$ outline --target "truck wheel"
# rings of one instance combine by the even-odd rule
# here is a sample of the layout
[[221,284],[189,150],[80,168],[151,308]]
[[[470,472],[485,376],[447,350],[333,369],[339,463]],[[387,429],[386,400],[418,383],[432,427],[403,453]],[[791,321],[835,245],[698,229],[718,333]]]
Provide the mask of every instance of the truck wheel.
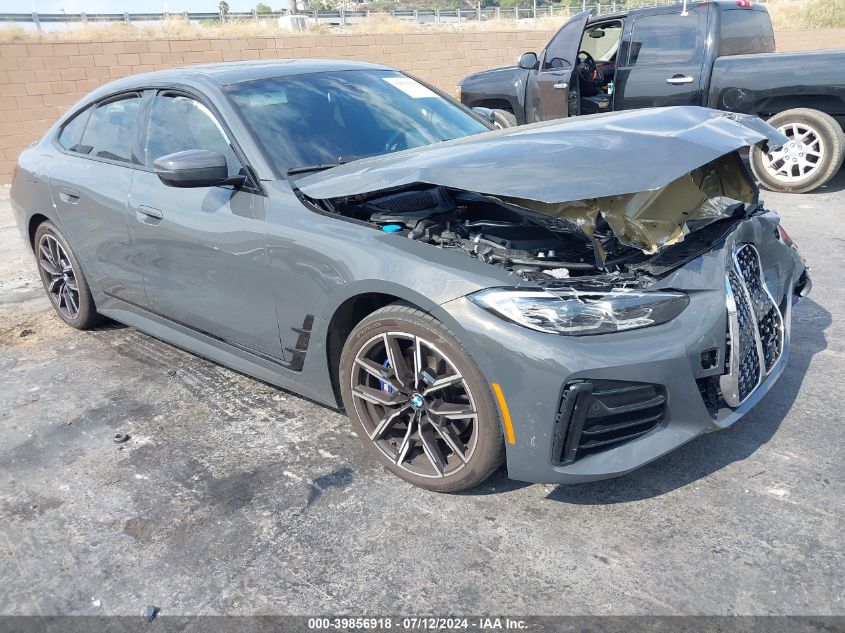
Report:
[[764,152],[758,147],[752,147],[750,154],[750,164],[755,177],[769,190],[782,192],[797,193],[809,192],[825,184],[837,173],[845,156],[845,134],[835,119],[824,113],[813,109],[799,108],[782,112],[770,118],[767,122],[788,137],[789,141],[784,147],[776,151]]
[[503,463],[505,450],[501,423],[491,390],[475,363],[452,332],[431,316],[411,306],[395,303],[378,310],[360,322],[345,342],[339,365],[342,399],[355,432],[378,461],[397,476],[414,485],[438,492],[456,492],[470,488],[484,481]]
[[519,124],[514,114],[508,111],[499,109],[492,109],[495,118],[494,125],[497,129],[501,129],[515,127]]

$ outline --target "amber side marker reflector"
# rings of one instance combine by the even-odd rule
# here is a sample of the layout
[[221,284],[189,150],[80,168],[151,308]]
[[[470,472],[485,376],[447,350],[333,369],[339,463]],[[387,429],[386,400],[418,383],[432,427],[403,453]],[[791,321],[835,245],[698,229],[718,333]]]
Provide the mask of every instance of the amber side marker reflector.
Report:
[[511,419],[507,404],[501,388],[498,383],[491,383],[492,388],[497,399],[500,410],[503,418],[505,429],[507,442],[510,444],[515,444],[515,437]]

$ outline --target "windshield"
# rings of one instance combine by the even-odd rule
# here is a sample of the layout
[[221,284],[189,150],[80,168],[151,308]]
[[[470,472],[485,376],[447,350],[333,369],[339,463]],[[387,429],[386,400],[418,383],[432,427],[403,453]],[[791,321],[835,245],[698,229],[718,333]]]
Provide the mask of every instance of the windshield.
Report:
[[327,165],[406,149],[489,131],[484,124],[442,96],[407,76],[395,71],[355,70],[287,76],[234,84],[227,89],[246,122],[280,171],[305,166]]
[[587,29],[585,32],[581,42],[581,50],[588,52],[593,57],[595,61],[611,61],[615,58],[621,36],[622,22],[609,23]]

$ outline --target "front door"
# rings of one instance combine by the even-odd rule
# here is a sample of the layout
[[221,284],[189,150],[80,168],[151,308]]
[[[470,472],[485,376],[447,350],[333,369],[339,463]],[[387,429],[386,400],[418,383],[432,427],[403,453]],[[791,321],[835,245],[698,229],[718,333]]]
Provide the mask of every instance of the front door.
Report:
[[707,7],[691,8],[686,16],[676,10],[663,13],[643,15],[626,24],[628,46],[623,59],[618,60],[614,105],[614,110],[652,107],[702,104],[702,81],[706,42],[702,34],[706,33]]
[[530,74],[526,100],[526,122],[531,123],[542,120],[558,119],[577,114],[577,104],[575,100],[577,93],[577,86],[573,86],[574,72],[577,61],[578,49],[586,23],[594,9],[577,14],[566,23],[555,35],[541,54],[539,62],[539,69]]
[[[129,198],[129,231],[143,274],[148,309],[175,322],[248,350],[282,359],[276,310],[269,281],[263,197],[248,190],[229,186],[179,188],[166,186],[151,169],[137,171]],[[142,160],[148,169],[161,156],[190,149],[211,150],[226,156],[231,176],[243,169],[223,128],[212,113],[196,99],[178,92],[161,92],[152,99]]]

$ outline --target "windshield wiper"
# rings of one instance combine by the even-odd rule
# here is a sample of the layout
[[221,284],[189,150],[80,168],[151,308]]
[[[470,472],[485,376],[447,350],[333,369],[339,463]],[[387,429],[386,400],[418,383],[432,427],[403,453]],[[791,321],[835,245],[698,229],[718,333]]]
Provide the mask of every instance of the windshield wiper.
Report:
[[345,160],[333,163],[325,163],[309,165],[305,165],[291,168],[286,171],[287,175],[291,175],[315,171],[320,171],[332,168],[344,164]]

